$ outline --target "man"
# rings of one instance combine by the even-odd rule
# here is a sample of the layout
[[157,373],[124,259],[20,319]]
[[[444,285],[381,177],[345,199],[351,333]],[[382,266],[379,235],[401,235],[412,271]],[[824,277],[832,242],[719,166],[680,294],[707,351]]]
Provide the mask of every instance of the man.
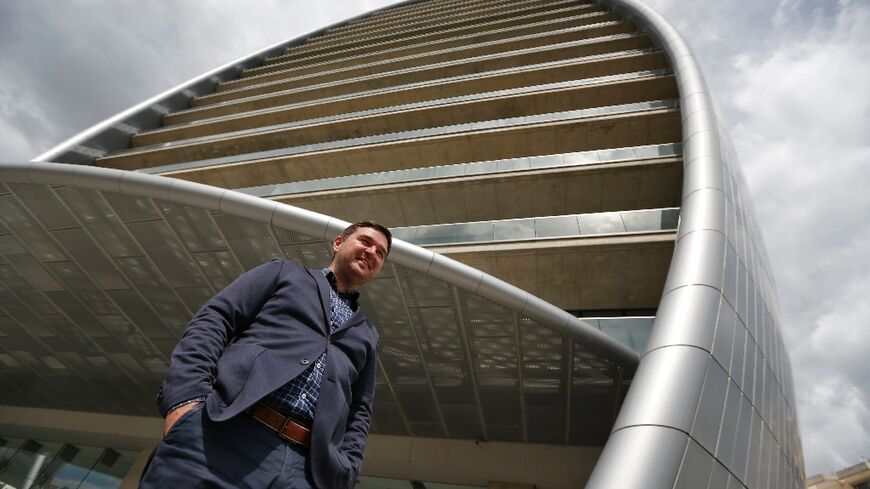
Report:
[[334,258],[326,270],[308,270],[280,258],[250,270],[209,300],[191,321],[172,354],[168,371],[157,398],[161,414],[165,417],[165,433],[140,481],[140,488],[244,487],[329,488],[352,488],[359,473],[370,422],[375,380],[378,333],[357,305],[358,288],[378,275],[391,248],[391,231],[369,220],[350,225],[332,244]]

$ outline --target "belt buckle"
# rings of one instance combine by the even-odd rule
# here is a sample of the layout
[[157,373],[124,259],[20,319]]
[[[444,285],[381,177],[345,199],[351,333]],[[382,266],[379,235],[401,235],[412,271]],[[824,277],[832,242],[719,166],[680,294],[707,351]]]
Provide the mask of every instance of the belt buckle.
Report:
[[301,442],[285,434],[285,430],[288,424],[294,421],[289,416],[285,418],[279,430],[278,429],[278,434],[279,438],[292,443],[302,446]]

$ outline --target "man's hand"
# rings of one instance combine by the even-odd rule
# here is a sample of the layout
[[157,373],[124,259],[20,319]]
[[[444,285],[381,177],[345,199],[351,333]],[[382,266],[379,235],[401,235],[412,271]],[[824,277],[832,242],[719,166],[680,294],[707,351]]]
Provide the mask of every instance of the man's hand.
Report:
[[164,424],[164,436],[168,433],[174,424],[186,413],[203,402],[197,401],[184,404],[168,412]]

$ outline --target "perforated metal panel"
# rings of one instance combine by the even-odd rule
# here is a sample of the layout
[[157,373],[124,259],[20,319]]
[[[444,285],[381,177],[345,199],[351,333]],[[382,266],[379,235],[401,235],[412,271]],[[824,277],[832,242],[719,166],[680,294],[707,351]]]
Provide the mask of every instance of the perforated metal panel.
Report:
[[[187,321],[201,304],[243,271],[279,255],[316,269],[327,265],[332,257],[329,244],[305,235],[226,214],[139,197],[67,187],[12,184],[8,195],[0,196],[6,209],[0,220],[10,234],[0,235],[0,332],[5,335],[0,346],[0,375],[16,395],[9,403],[145,415],[154,414],[153,396],[167,366],[168,356]],[[373,432],[384,434],[562,444],[600,444],[605,440],[623,389],[609,361],[550,329],[479,296],[400,265],[388,264],[379,277],[365,286],[361,302],[381,334]]]

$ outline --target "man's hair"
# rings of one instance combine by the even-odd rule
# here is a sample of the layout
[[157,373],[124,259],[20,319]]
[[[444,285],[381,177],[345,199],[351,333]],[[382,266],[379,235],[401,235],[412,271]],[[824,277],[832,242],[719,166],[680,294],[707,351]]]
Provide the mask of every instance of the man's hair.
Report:
[[388,228],[374,221],[368,220],[365,220],[356,222],[348,226],[340,235],[343,241],[360,228],[372,228],[384,235],[387,239],[388,246],[387,247],[387,255],[390,251],[392,242],[392,234]]

